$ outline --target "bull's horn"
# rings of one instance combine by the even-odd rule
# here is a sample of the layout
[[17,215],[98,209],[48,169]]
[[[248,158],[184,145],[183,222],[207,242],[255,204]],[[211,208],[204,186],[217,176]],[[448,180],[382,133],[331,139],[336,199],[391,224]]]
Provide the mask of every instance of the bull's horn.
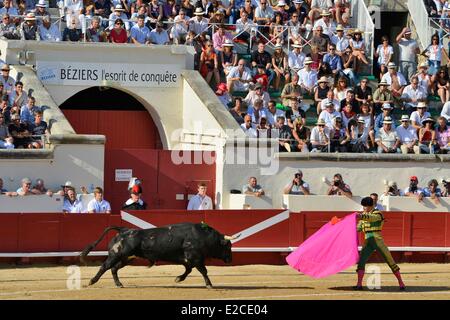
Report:
[[237,234],[239,235],[229,236],[225,235],[224,238],[226,240],[231,240],[229,241],[233,240],[238,239],[236,238],[240,237],[241,234]]

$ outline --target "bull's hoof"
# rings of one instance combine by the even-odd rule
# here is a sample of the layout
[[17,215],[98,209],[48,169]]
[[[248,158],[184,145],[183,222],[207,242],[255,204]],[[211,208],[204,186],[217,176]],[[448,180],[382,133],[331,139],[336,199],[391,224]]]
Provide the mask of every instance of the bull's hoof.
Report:
[[121,283],[116,283],[116,287],[119,288],[124,288],[123,284]]
[[91,279],[89,282],[88,286],[91,286],[96,283]]
[[212,284],[209,284],[205,286],[207,287],[205,288],[209,289],[213,289],[213,288]]
[[175,278],[175,283],[178,283],[184,281],[184,279],[182,277],[178,276]]

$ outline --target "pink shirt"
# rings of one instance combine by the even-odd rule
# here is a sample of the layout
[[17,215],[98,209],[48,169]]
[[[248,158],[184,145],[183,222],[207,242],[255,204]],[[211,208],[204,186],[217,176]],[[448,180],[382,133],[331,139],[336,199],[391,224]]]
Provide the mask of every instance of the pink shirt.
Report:
[[443,132],[438,131],[440,130],[436,130],[436,138],[439,145],[439,146],[444,147],[448,146],[448,145],[450,142],[450,127],[446,127],[448,128]]
[[215,32],[213,35],[212,40],[213,38],[213,45],[215,50],[221,50],[223,45],[228,38],[228,40],[232,40],[232,39],[231,35],[225,32],[223,36],[220,36],[218,32]]

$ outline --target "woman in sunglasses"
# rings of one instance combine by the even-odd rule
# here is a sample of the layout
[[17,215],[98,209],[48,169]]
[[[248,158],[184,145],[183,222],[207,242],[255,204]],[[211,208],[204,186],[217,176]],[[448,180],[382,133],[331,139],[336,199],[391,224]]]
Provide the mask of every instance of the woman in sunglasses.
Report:
[[119,18],[115,20],[113,29],[111,30],[109,38],[111,43],[127,43],[128,41],[128,36],[126,31],[124,28],[124,24],[123,19]]
[[208,84],[210,84],[213,74],[217,84],[220,83],[220,79],[218,67],[218,59],[213,47],[213,43],[210,41],[205,42],[205,47],[200,57],[200,63],[199,67],[200,73],[205,79]]
[[440,98],[442,103],[446,103],[450,98],[450,80],[448,72],[447,67],[444,66],[439,68],[438,72],[432,77],[432,90],[433,94],[437,94]]
[[449,57],[446,52],[443,45],[440,42],[439,36],[436,34],[432,36],[431,43],[421,54],[422,55],[427,57],[428,59],[428,63],[430,67],[429,72],[431,74],[436,74],[441,66],[442,56],[444,55],[447,61],[448,59],[449,61]]

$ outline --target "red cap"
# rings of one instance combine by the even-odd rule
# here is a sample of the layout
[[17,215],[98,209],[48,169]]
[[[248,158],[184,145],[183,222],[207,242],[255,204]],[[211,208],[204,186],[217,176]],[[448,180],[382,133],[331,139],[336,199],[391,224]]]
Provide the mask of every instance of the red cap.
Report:
[[228,91],[227,85],[225,83],[221,83],[217,86],[217,90],[220,90],[224,92]]
[[410,179],[410,181],[418,181],[418,180],[417,176],[411,176]]
[[138,185],[134,185],[131,190],[131,192],[130,190],[131,194],[141,194],[142,192],[142,188]]

